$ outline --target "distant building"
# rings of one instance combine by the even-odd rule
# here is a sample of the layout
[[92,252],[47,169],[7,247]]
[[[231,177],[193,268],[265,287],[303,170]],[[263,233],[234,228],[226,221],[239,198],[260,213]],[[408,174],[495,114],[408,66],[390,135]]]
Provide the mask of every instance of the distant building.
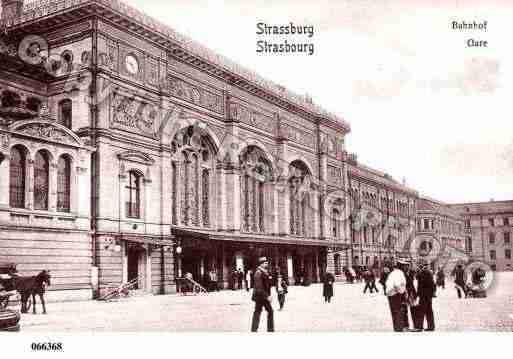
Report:
[[439,266],[445,267],[448,271],[452,270],[457,261],[469,259],[464,250],[464,243],[463,222],[461,217],[458,212],[454,210],[448,205],[439,201],[423,196],[417,201],[416,226],[416,234],[418,238],[424,238],[426,246],[432,238],[433,241],[432,248],[422,248],[426,250],[432,251],[432,255],[435,260],[433,264],[433,269]]
[[356,220],[363,223],[354,222],[350,236],[351,246],[349,252],[353,265],[362,265],[368,267],[381,267],[384,263],[400,257],[409,257],[409,240],[415,232],[416,203],[418,199],[418,192],[397,181],[387,174],[358,163],[356,155],[350,155],[347,159],[348,190],[350,201],[350,212],[357,214],[360,209],[362,218]]
[[502,271],[508,271],[513,269],[511,253],[512,252],[511,239],[513,231],[513,201],[497,201],[451,204],[450,208],[457,212],[463,220],[465,249],[471,256],[485,260],[490,265],[493,270]]

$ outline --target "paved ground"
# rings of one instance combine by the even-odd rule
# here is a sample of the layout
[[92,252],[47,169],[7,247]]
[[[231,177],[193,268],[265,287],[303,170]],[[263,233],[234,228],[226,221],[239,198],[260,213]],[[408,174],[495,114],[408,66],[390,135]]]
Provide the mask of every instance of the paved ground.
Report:
[[[207,295],[189,296],[168,295],[163,296],[136,297],[108,303],[93,301],[83,302],[51,303],[47,304],[48,315],[23,314],[21,322],[23,332],[90,331],[228,331],[249,332],[253,304],[250,299],[250,293],[245,291],[224,291]],[[362,294],[363,284],[336,284],[335,289],[335,296],[332,304],[325,304],[322,299],[322,287],[318,284],[307,287],[290,287],[284,311],[275,311],[275,325],[277,331],[392,331],[390,315],[386,299],[382,293],[369,295]],[[449,284],[445,290],[440,290],[434,302],[437,331],[513,331],[513,273],[497,276],[494,286],[485,299],[458,299],[454,287]],[[265,330],[265,310],[262,315],[260,331]],[[278,307],[275,297],[272,306]]]

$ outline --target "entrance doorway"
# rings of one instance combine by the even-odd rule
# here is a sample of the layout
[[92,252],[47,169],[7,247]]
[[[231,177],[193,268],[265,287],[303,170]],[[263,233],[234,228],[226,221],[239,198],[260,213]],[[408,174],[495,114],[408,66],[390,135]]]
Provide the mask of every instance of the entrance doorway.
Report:
[[144,290],[146,287],[146,250],[139,244],[135,244],[129,243],[127,246],[127,281],[130,282],[137,279],[137,282],[133,288],[134,289],[140,289]]

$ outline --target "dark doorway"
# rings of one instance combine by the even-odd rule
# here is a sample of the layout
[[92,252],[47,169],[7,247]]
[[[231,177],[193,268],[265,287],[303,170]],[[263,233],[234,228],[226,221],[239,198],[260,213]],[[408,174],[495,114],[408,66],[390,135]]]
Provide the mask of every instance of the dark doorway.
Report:
[[201,281],[201,254],[197,251],[189,249],[182,256],[182,274],[184,277],[186,273],[191,273],[195,281]]
[[[127,277],[128,281],[129,282],[139,277],[139,263],[140,251],[135,247],[128,246],[127,260],[127,264],[128,270],[127,269],[128,279]],[[139,289],[138,284],[137,282],[134,287],[134,289]]]

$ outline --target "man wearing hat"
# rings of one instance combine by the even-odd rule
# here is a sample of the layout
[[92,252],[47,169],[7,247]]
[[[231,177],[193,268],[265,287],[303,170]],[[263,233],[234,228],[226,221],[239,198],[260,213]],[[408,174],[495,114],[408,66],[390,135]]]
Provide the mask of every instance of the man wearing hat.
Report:
[[260,320],[261,313],[263,307],[267,312],[267,332],[274,332],[274,326],[273,309],[270,300],[272,281],[268,271],[269,264],[266,257],[261,257],[258,261],[259,265],[254,275],[254,284],[252,300],[255,302],[255,307],[252,320],[251,332],[257,332]]
[[405,314],[406,307],[404,306],[406,294],[406,278],[403,269],[408,263],[404,261],[398,260],[394,268],[387,277],[385,287],[391,313],[394,331],[401,332],[408,328],[407,320],[405,323]]
[[420,266],[420,270],[417,276],[418,284],[418,292],[419,301],[417,317],[417,321],[414,327],[422,331],[424,322],[424,317],[427,321],[427,331],[434,331],[435,329],[434,317],[432,305],[432,300],[436,291],[436,286],[432,274],[429,270],[427,264],[423,262]]

